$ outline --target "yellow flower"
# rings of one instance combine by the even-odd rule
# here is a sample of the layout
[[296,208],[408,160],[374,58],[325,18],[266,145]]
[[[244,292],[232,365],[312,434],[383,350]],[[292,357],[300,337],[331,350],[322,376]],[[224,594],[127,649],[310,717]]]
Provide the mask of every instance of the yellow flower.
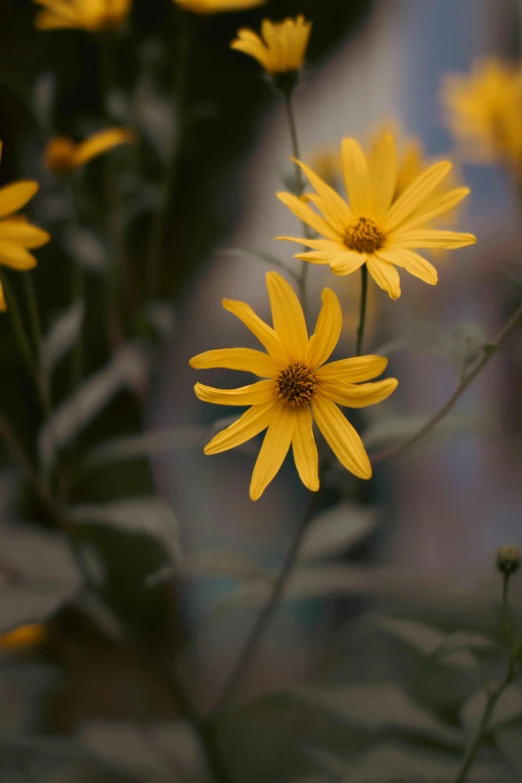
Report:
[[131,5],[131,0],[32,0],[44,9],[37,14],[34,25],[41,30],[66,29],[82,29],[92,32],[98,32],[116,29],[125,21],[129,13]]
[[446,77],[442,89],[442,99],[448,111],[448,123],[453,133],[462,144],[462,153],[469,159],[481,162],[503,162],[514,168],[518,176],[522,176],[522,68],[492,58],[475,64],[469,75],[452,74]]
[[44,625],[40,624],[27,624],[13,629],[1,635],[0,636],[0,650],[17,650],[31,648],[36,646],[43,642],[46,637],[46,630]]
[[[39,186],[35,181],[20,181],[0,188],[0,264],[16,270],[27,270],[35,267],[37,263],[33,255],[27,251],[43,245],[49,241],[50,235],[45,231],[30,224],[24,217],[14,214],[20,209],[24,207],[36,193]],[[0,311],[6,311],[6,304],[3,289],[0,282]],[[2,145],[0,141],[0,160],[2,153]]]
[[245,28],[238,30],[238,38],[231,43],[231,48],[242,52],[252,57],[258,61],[268,74],[272,75],[297,71],[302,68],[311,31],[312,23],[305,20],[300,14],[296,19],[288,18],[278,24],[264,19],[261,28],[261,37],[251,30]]
[[201,15],[208,15],[221,12],[247,10],[264,4],[267,0],[174,0],[174,3],[185,10]]
[[45,161],[48,168],[57,173],[67,172],[79,167],[110,150],[123,144],[134,142],[134,134],[125,128],[111,128],[94,134],[81,143],[75,144],[69,137],[55,137],[48,143],[45,154]]
[[401,293],[399,276],[396,266],[404,268],[411,274],[432,285],[437,283],[437,273],[434,267],[417,253],[413,248],[456,248],[476,243],[474,235],[426,228],[431,221],[456,206],[470,191],[466,188],[456,188],[442,194],[435,199],[429,198],[451,169],[451,163],[446,161],[436,163],[420,174],[398,199],[393,201],[397,179],[397,155],[394,140],[390,134],[385,134],[369,160],[355,139],[345,138],[342,143],[343,174],[350,204],[324,182],[307,166],[296,160],[317,192],[307,198],[321,212],[321,216],[301,200],[289,193],[278,193],[280,200],[323,238],[318,239],[279,237],[311,248],[312,252],[298,253],[295,257],[317,264],[328,264],[336,275],[345,275],[354,272],[366,263],[368,271],[380,288],[387,291],[392,299],[397,299]]
[[342,327],[342,314],[337,296],[329,287],[323,290],[322,305],[313,336],[309,339],[303,311],[293,288],[277,273],[269,272],[266,277],[274,328],[260,319],[246,303],[225,299],[222,304],[226,310],[237,316],[258,339],[268,353],[246,348],[218,349],[199,354],[189,362],[196,369],[224,368],[250,372],[264,379],[245,387],[229,390],[220,390],[197,383],[195,387],[196,396],[203,401],[220,405],[251,406],[237,421],[212,439],[205,448],[205,454],[216,454],[241,445],[268,428],[252,476],[249,495],[253,501],[259,499],[280,468],[291,446],[298,473],[304,485],[313,492],[319,490],[318,455],[312,427],[314,419],[333,452],[345,468],[360,478],[369,479],[372,474],[371,465],[359,435],[337,406],[361,408],[383,401],[397,388],[397,379],[382,380],[374,383],[359,383],[375,378],[385,370],[388,360],[378,356],[365,356],[326,363],[338,343]]

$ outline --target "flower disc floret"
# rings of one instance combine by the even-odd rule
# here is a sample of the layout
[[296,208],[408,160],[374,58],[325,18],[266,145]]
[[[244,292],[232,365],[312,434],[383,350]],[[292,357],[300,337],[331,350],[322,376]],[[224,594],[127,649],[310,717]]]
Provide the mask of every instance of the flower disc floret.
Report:
[[314,371],[303,362],[294,362],[287,367],[277,376],[276,383],[279,397],[288,405],[293,408],[299,408],[309,403],[316,392],[317,386],[317,379]]
[[371,254],[380,249],[384,244],[385,240],[385,236],[372,219],[364,217],[360,217],[354,224],[347,229],[345,236],[345,243],[347,248],[360,253]]

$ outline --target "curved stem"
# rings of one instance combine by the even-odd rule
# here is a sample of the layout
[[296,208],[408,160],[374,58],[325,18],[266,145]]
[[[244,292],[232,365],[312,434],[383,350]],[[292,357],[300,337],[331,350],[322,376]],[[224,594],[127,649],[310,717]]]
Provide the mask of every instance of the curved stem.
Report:
[[259,613],[229,677],[210,712],[211,717],[222,711],[233,699],[240,684],[252,662],[269,625],[279,605],[296,562],[300,547],[309,524],[315,513],[318,505],[319,493],[315,491],[312,495],[303,519],[297,529],[278,576],[273,586],[271,594]]
[[361,356],[363,344],[366,320],[368,281],[368,272],[366,263],[361,266],[361,288],[360,311],[359,323],[357,331],[356,352],[356,356]]
[[175,99],[175,114],[179,122],[178,139],[172,139],[156,217],[153,223],[146,265],[147,275],[147,285],[149,298],[153,301],[158,298],[161,281],[161,269],[163,242],[169,215],[169,210],[176,187],[181,167],[183,151],[188,124],[187,117],[188,87],[190,63],[191,34],[189,14],[180,11],[179,16],[180,21],[177,57],[177,65]]
[[[300,160],[298,136],[292,97],[292,90],[284,92],[285,105],[292,146],[292,154],[295,159]],[[298,282],[300,302],[306,318],[307,312],[307,282],[309,262],[303,260]],[[298,164],[294,162],[295,170],[295,178],[297,195],[301,196],[306,188],[302,171]],[[303,222],[303,229],[306,237],[310,239],[310,231],[307,224]]]
[[440,423],[454,406],[463,393],[496,353],[506,337],[519,323],[522,317],[522,305],[520,305],[498,334],[495,345],[485,352],[482,358],[475,367],[462,378],[457,388],[444,405],[413,435],[401,444],[371,458],[372,464],[402,454],[418,443]]

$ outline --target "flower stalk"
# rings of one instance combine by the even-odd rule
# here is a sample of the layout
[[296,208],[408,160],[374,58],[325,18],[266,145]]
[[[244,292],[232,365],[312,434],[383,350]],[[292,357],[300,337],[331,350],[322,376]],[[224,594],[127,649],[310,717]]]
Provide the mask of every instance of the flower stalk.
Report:
[[361,287],[360,310],[359,324],[358,324],[356,344],[356,356],[361,356],[362,354],[365,329],[367,306],[368,280],[368,272],[366,264],[361,265]]

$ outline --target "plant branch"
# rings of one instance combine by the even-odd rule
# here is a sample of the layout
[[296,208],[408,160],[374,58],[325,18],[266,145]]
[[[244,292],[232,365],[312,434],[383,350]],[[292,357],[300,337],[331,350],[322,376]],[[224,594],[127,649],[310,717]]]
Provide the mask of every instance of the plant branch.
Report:
[[521,304],[500,331],[496,339],[495,345],[485,352],[482,358],[473,369],[463,376],[457,388],[447,401],[416,433],[399,445],[372,457],[371,462],[375,463],[401,455],[419,442],[439,424],[451,410],[468,387],[496,353],[507,336],[519,323],[522,317],[522,306]]

